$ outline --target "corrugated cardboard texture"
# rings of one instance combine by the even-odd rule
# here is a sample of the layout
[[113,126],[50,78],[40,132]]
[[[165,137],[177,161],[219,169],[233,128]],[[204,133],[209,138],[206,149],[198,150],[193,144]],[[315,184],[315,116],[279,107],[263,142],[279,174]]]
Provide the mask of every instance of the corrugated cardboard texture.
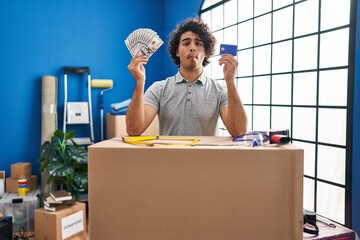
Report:
[[[18,178],[13,178],[10,177],[6,178],[6,191],[9,192],[14,193],[18,193]],[[33,176],[27,178],[28,182],[29,191],[31,191],[37,189],[37,175],[33,175]]]
[[[237,240],[242,239],[293,240],[302,239],[303,150],[291,145],[285,145],[278,147],[262,147],[252,148],[234,146],[190,147],[143,147],[125,144],[118,140],[114,139],[89,146],[89,187],[90,235],[91,239],[112,239],[115,235],[118,239],[135,240],[155,239],[160,240],[193,240]],[[200,137],[200,143],[213,142],[229,142],[231,138],[209,137]]]
[[[127,135],[126,128],[126,116],[124,115],[115,115],[107,114],[106,117],[106,138],[109,139],[120,136]],[[158,116],[156,116],[153,121],[145,131],[142,135],[158,135],[159,133],[159,127]]]
[[[76,204],[66,209],[61,210],[56,212],[50,212],[43,209],[44,208],[37,209],[34,211],[35,225],[35,232],[36,240],[58,240],[62,239],[61,219],[79,211],[83,210],[84,230],[87,230],[86,218],[85,203],[81,203],[77,202]],[[66,239],[71,239],[74,235]],[[76,234],[77,235],[85,231],[83,231]]]
[[29,162],[17,162],[19,163],[12,164],[11,167],[11,178],[26,178],[31,177],[32,173],[31,172],[31,163]]

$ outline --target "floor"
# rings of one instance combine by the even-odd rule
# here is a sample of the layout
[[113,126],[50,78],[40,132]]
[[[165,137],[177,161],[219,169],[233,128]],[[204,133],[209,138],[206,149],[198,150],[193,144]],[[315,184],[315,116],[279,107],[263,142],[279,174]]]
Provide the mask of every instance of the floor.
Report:
[[[89,233],[87,232],[80,234],[73,237],[67,240],[90,240]],[[26,233],[22,236],[26,237],[31,236],[35,233],[31,232],[33,233]],[[36,235],[35,237],[27,238],[25,239],[32,240],[36,240]],[[15,234],[14,237],[15,235],[19,236],[19,234]],[[18,239],[23,239],[21,238],[20,238]]]

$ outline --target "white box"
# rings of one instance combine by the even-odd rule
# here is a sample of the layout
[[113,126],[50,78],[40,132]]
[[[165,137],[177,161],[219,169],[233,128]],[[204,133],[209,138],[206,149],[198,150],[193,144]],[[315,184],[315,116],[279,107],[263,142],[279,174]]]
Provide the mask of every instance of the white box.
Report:
[[34,210],[40,207],[40,201],[41,191],[42,190],[38,189],[27,193],[27,196],[21,197],[16,193],[11,193],[7,192],[0,201],[0,213],[6,216],[12,216],[13,220],[13,232],[19,232],[20,227],[24,227],[26,232],[30,232],[34,231]]

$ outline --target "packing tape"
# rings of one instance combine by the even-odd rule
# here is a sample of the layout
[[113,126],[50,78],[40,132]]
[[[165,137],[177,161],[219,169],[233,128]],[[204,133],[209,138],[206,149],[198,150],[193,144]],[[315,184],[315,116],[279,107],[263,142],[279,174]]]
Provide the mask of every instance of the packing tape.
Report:
[[42,107],[42,112],[45,113],[56,113],[56,106],[53,104],[43,104]]

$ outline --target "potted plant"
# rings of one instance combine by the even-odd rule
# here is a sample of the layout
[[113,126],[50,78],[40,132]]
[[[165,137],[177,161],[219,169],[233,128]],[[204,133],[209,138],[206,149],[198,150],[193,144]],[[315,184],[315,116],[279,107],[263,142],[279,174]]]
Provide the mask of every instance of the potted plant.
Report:
[[46,170],[50,174],[46,184],[52,182],[56,185],[58,189],[63,189],[65,187],[68,192],[75,195],[76,200],[78,200],[80,193],[86,191],[88,184],[88,168],[87,164],[88,160],[87,150],[84,146],[76,144],[73,139],[76,135],[75,131],[64,132],[56,130],[50,141],[45,141],[41,146],[40,150],[41,152],[39,160],[40,166],[40,171],[42,172]]

